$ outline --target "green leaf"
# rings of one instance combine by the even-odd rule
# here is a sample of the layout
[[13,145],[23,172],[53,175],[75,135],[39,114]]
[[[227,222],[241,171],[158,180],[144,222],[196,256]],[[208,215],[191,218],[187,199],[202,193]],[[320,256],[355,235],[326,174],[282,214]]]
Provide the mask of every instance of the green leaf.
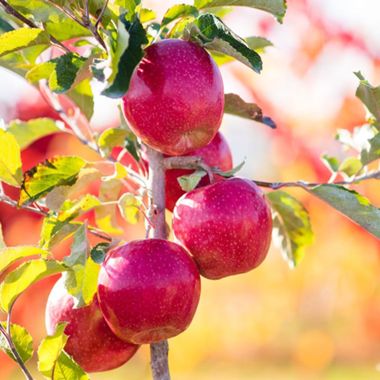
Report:
[[94,196],[90,194],[83,195],[83,197],[76,201],[66,200],[62,205],[61,210],[58,215],[57,220],[63,222],[68,222],[72,220],[78,216],[84,213],[89,211],[95,207],[101,205],[101,202]]
[[126,16],[127,20],[132,20],[136,13],[136,11],[138,7],[141,3],[141,0],[115,0],[115,4],[118,5],[123,8],[127,11]]
[[321,185],[307,191],[311,193],[327,203],[359,225],[378,238],[380,238],[380,209],[370,204],[369,200],[357,192],[338,185],[331,185]]
[[261,108],[254,103],[248,103],[243,100],[240,96],[235,94],[230,93],[225,95],[225,100],[224,111],[225,113],[241,117],[247,119],[256,121],[264,124],[274,129],[276,125],[273,120],[268,117],[263,116]]
[[339,167],[339,171],[344,173],[348,176],[351,177],[359,173],[363,166],[359,158],[355,157],[348,157],[341,163]]
[[182,17],[187,16],[198,16],[198,12],[199,13],[197,8],[193,6],[185,4],[176,4],[167,10],[165,14],[161,23],[161,28],[162,28],[170,23],[175,20]]
[[[24,363],[28,361],[33,355],[33,339],[32,337],[25,328],[19,325],[12,323],[10,329],[11,337],[17,351],[21,358]],[[4,336],[0,332],[0,348],[11,358],[16,361],[16,359],[13,354]],[[7,324],[5,322],[1,322],[2,327],[5,329],[7,328]]]
[[124,193],[120,198],[118,202],[118,206],[121,214],[123,217],[128,223],[134,224],[138,223],[141,204],[141,200],[133,194],[131,193]]
[[333,173],[337,172],[339,169],[340,164],[339,160],[335,157],[324,154],[321,158],[322,161],[329,170]]
[[208,174],[203,170],[197,170],[192,173],[193,174],[187,175],[185,175],[177,178],[177,180],[182,190],[188,192],[196,188],[199,183],[203,177]]
[[98,144],[103,153],[107,156],[111,153],[112,149],[117,146],[124,146],[125,140],[129,133],[127,130],[120,128],[109,128],[102,132],[98,140]]
[[90,255],[93,261],[98,264],[102,264],[106,256],[109,249],[110,249],[110,245],[111,244],[102,242],[103,243],[99,243],[91,249]]
[[287,6],[286,4],[286,0],[194,0],[194,5],[199,9],[224,6],[243,6],[255,8],[261,10],[268,12],[272,14],[276,17],[279,22],[282,22],[283,18],[285,15]]
[[73,100],[76,105],[80,110],[82,114],[86,116],[87,120],[91,120],[94,110],[94,103],[93,94],[90,82],[90,79],[85,79],[77,85],[69,90],[66,94],[71,100]]
[[63,351],[60,355],[54,367],[52,379],[57,380],[90,380],[90,378],[83,370],[67,353]]
[[0,303],[3,310],[8,312],[18,297],[32,284],[48,276],[65,271],[67,268],[62,263],[51,260],[40,259],[27,262],[23,264],[6,276],[0,287]]
[[192,39],[201,44],[207,49],[213,52],[219,52],[235,58],[249,67],[259,74],[263,65],[260,57],[254,50],[250,49],[246,42],[242,38],[238,36],[230,29],[217,17],[209,13],[202,14],[195,20],[190,29],[190,35]]
[[131,77],[134,70],[144,55],[143,46],[148,43],[146,32],[137,16],[131,22],[126,20],[124,15],[121,15],[118,24],[118,30],[116,44],[116,48],[111,50],[111,68],[112,72],[111,76],[107,79],[108,85],[101,94],[113,98],[118,98],[123,96],[128,89]]
[[49,44],[49,35],[44,31],[42,29],[25,27],[26,28],[20,28],[0,35],[0,56],[20,50],[29,47],[37,45],[45,45]]
[[89,248],[88,244],[87,235],[87,229],[85,225],[81,225],[77,230],[74,235],[74,240],[71,249],[70,255],[65,257],[63,261],[67,266],[72,267],[79,264],[84,266],[86,262],[88,249]]
[[49,252],[40,248],[32,246],[18,246],[16,247],[11,247],[5,248],[5,247],[0,250],[0,273],[2,272],[15,262],[25,257],[38,256],[45,258],[49,255]]
[[362,101],[372,115],[380,122],[380,86],[374,87],[366,80],[360,72],[356,72],[355,74],[360,81],[359,85],[356,92],[356,96]]
[[7,127],[7,131],[13,135],[16,139],[21,149],[23,149],[27,147],[34,142],[43,137],[60,131],[60,129],[57,125],[58,122],[52,119],[48,118],[37,118],[25,122],[17,120],[11,121]]
[[215,172],[216,173],[221,176],[224,177],[228,178],[233,176],[242,169],[242,168],[245,164],[245,160],[238,165],[232,169],[228,171],[221,171],[218,169],[214,170]]
[[22,184],[22,165],[21,161],[20,148],[15,137],[10,133],[0,129],[0,152],[1,150],[0,159],[0,180],[10,185],[18,187]]
[[151,9],[146,8],[142,8],[140,11],[140,19],[141,23],[145,23],[154,20],[156,17],[156,13]]
[[313,234],[308,212],[298,200],[287,193],[283,191],[273,191],[267,195],[272,207],[273,213],[273,232],[274,240],[282,252],[290,267],[295,267],[300,262],[304,255],[305,248],[313,242]]
[[82,26],[78,23],[62,14],[55,13],[50,6],[48,13],[48,19],[45,24],[45,28],[48,33],[60,41],[64,41],[75,38],[82,37],[88,37],[92,35],[89,29]]
[[61,354],[68,339],[68,336],[64,334],[65,327],[68,324],[64,322],[57,325],[56,330],[54,334],[43,339],[39,346],[38,351],[38,369],[42,374],[50,379],[52,376],[54,367],[60,355]]
[[361,161],[363,165],[367,165],[372,162],[378,159],[380,159],[380,133],[378,133],[372,138],[368,141],[368,147],[362,150],[361,153]]
[[14,30],[14,29],[10,23],[2,18],[0,18],[0,32],[1,34],[7,32]]
[[86,162],[82,158],[71,156],[57,156],[49,159],[24,173],[24,178],[20,194],[19,205],[23,205],[28,204],[44,196],[56,187],[65,185],[72,186],[76,181],[80,170],[85,166]]
[[69,90],[73,85],[77,77],[79,71],[87,60],[73,53],[68,53],[66,54],[35,66],[26,74],[26,79],[33,83],[43,79],[48,79],[50,89],[57,93],[63,93]]

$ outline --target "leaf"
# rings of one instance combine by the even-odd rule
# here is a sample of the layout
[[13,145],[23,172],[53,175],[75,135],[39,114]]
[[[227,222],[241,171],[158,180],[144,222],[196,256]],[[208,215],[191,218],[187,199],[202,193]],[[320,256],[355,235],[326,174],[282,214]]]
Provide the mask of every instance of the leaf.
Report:
[[68,53],[61,56],[35,66],[27,72],[26,79],[31,82],[34,83],[42,79],[48,79],[49,87],[54,93],[63,93],[69,90],[75,82],[79,71],[83,66],[86,60],[86,59],[73,53]]
[[175,20],[182,17],[187,16],[198,16],[198,12],[199,13],[197,8],[193,6],[185,4],[176,4],[167,10],[163,17],[163,19],[161,23],[161,28],[162,28],[170,23]]
[[112,72],[111,76],[107,79],[108,85],[101,94],[113,98],[119,98],[123,96],[128,89],[131,77],[134,70],[144,55],[143,46],[148,43],[146,32],[138,18],[134,17],[133,21],[127,21],[124,15],[121,15],[118,23],[118,30],[115,50],[111,50],[111,68]]
[[262,10],[268,12],[272,14],[276,17],[279,22],[282,22],[283,18],[285,15],[287,6],[286,4],[286,0],[194,0],[194,5],[199,9],[224,6],[243,6],[250,7]]
[[60,131],[60,129],[56,124],[61,122],[48,118],[37,118],[25,122],[23,121],[15,120],[10,122],[6,130],[13,135],[19,145],[21,150],[29,146],[29,145],[43,137]]
[[324,154],[321,158],[322,161],[329,170],[333,173],[337,172],[339,169],[340,164],[339,160],[335,157]]
[[63,222],[68,222],[72,220],[78,216],[84,213],[89,211],[95,207],[101,205],[101,202],[94,196],[90,194],[86,194],[80,199],[76,201],[66,200],[62,205],[61,210],[58,215],[57,220]]
[[0,18],[0,33],[2,34],[6,32],[8,32],[14,30],[14,29],[10,23],[2,18]]
[[99,146],[102,151],[107,156],[111,153],[112,149],[117,146],[124,146],[124,144],[125,140],[128,135],[129,132],[127,130],[120,128],[109,128],[102,132],[103,133],[99,136],[98,143]]
[[0,57],[6,54],[14,52],[18,50],[37,45],[45,45],[49,44],[49,35],[44,31],[42,29],[25,27],[26,28],[20,28],[0,35]]
[[156,17],[156,13],[151,9],[146,8],[142,8],[140,11],[140,19],[141,23],[145,23],[154,20]]
[[19,246],[15,247],[11,247],[0,249],[0,273],[2,272],[15,262],[25,257],[38,256],[45,258],[49,255],[49,252],[40,248],[32,246]]
[[348,157],[340,164],[339,169],[339,171],[345,173],[347,176],[351,177],[359,173],[363,166],[359,158],[355,157]]
[[94,110],[94,103],[93,94],[90,82],[90,79],[85,79],[77,85],[69,90],[66,94],[70,99],[74,101],[75,105],[79,108],[82,114],[86,116],[87,120],[91,120]]
[[215,173],[216,173],[221,176],[224,177],[228,178],[233,176],[242,169],[242,168],[245,164],[245,160],[238,165],[232,169],[228,171],[220,171],[219,169],[215,170],[214,169]]
[[23,264],[6,276],[0,287],[0,302],[2,309],[6,312],[8,312],[18,297],[32,284],[48,276],[65,271],[67,268],[60,262],[52,260],[39,259],[27,262]]
[[134,17],[136,13],[136,9],[141,2],[141,0],[115,0],[115,4],[118,5],[123,8],[127,11],[126,16],[127,19],[130,20]]
[[90,378],[83,370],[67,353],[63,351],[60,355],[58,359],[54,368],[52,379],[57,380],[90,380]]
[[49,159],[24,173],[24,178],[20,194],[19,205],[23,205],[28,204],[44,196],[56,187],[65,185],[72,186],[76,181],[79,173],[86,163],[83,159],[73,156],[56,156],[51,159]]
[[72,267],[79,264],[84,266],[86,262],[88,249],[89,248],[88,244],[87,235],[87,229],[85,225],[81,225],[77,230],[74,235],[74,239],[73,243],[71,247],[71,251],[70,255],[65,257],[63,261],[67,266]]
[[272,128],[276,128],[276,124],[268,117],[263,116],[261,108],[254,103],[248,103],[243,100],[240,96],[232,93],[228,93],[230,94],[225,94],[225,99],[224,112],[229,114],[256,121],[264,124]]
[[1,150],[0,159],[0,180],[10,185],[18,187],[22,184],[22,166],[21,159],[20,148],[15,137],[10,133],[0,129],[0,152]]
[[[24,363],[28,361],[33,355],[33,338],[25,328],[19,325],[12,323],[10,330],[12,340],[19,355]],[[12,352],[4,336],[0,332],[0,348],[11,358],[16,361],[17,361]],[[2,327],[5,329],[7,328],[7,324],[5,322],[1,322]]]
[[235,58],[255,71],[255,72],[260,73],[262,66],[262,62],[260,57],[254,50],[250,49],[244,39],[238,36],[230,29],[217,17],[209,13],[202,14],[195,20],[190,29],[190,37],[197,42],[202,44],[205,48],[214,52],[222,53]]
[[183,191],[187,192],[192,190],[195,189],[201,180],[207,173],[203,170],[196,170],[191,174],[178,177],[177,180],[179,184]]
[[370,204],[369,200],[357,192],[338,185],[328,184],[330,185],[321,185],[308,190],[312,194],[316,196],[327,203],[359,225],[378,238],[380,238],[380,209]]
[[57,325],[56,330],[54,334],[43,339],[39,346],[38,351],[38,369],[42,374],[50,379],[52,376],[54,367],[60,355],[61,354],[68,339],[68,336],[64,334],[65,327],[68,324],[64,322]]
[[372,162],[378,159],[380,159],[380,133],[378,133],[372,138],[368,141],[368,147],[363,149],[361,152],[361,161],[363,165],[367,165]]
[[313,233],[308,212],[300,202],[289,194],[283,191],[272,191],[267,196],[272,206],[273,214],[273,234],[274,240],[282,252],[290,267],[293,268],[300,262],[304,255],[305,248],[313,242]]
[[98,264],[102,264],[106,256],[109,249],[110,249],[110,245],[111,244],[102,242],[103,243],[99,243],[91,249],[90,255],[93,261]]
[[135,196],[134,194],[130,193],[124,193],[120,198],[118,202],[118,206],[121,214],[123,217],[128,223],[135,224],[138,222],[139,218],[141,203],[140,199]]
[[354,73],[360,81],[359,85],[356,92],[356,96],[362,101],[372,115],[380,122],[380,86],[374,87],[366,80],[361,73],[361,72]]

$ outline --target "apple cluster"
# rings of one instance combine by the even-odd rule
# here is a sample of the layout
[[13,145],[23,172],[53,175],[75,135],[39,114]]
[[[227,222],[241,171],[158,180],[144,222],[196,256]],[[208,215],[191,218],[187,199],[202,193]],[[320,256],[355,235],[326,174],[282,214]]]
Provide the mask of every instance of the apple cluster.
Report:
[[[186,193],[180,188],[177,178],[192,171],[172,169],[165,173],[167,208],[173,212],[173,229],[176,242],[159,239],[136,240],[115,248],[109,252],[100,270],[97,295],[89,306],[75,309],[73,299],[65,290],[62,279],[58,281],[50,294],[46,311],[47,331],[52,334],[60,321],[68,322],[65,331],[69,337],[65,350],[88,372],[108,370],[120,366],[132,357],[140,345],[153,343],[173,337],[184,331],[192,321],[200,298],[200,275],[209,279],[217,279],[249,271],[256,267],[265,259],[270,245],[272,226],[271,213],[264,195],[253,182],[245,179],[216,177],[212,184],[205,176],[195,189]],[[201,47],[191,42],[172,39],[149,45],[144,57],[132,75],[129,89],[123,99],[124,112],[131,128],[143,143],[168,156],[194,155],[201,157],[206,164],[224,171],[232,170],[232,157],[227,142],[219,131],[224,109],[224,89],[220,71],[210,55]]]

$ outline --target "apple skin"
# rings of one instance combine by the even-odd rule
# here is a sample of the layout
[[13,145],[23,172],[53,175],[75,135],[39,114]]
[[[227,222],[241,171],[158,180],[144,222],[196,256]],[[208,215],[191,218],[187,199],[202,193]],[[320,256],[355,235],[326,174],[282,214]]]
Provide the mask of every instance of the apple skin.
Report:
[[120,339],[136,344],[142,344],[156,342],[178,335],[188,327],[192,320],[198,304],[200,295],[200,277],[196,265],[191,257],[182,247],[175,243],[160,239],[144,239],[130,242],[111,251],[102,265],[98,281],[98,298],[104,317],[111,329]]
[[[228,171],[233,169],[233,164],[232,155],[228,144],[226,140],[220,132],[218,132],[210,143],[204,147],[201,148],[187,154],[187,156],[196,156],[201,157],[208,166],[213,167],[217,167],[223,171]],[[178,199],[185,193],[180,186],[177,179],[182,176],[191,174],[194,170],[172,169],[166,171],[165,181],[166,197],[166,208],[172,212]],[[197,187],[208,185],[210,183],[208,176],[204,176]]]
[[125,116],[134,132],[139,136],[144,143],[161,152],[170,155],[183,155],[207,145],[215,135],[220,126],[224,110],[224,91],[222,78],[219,69],[206,50],[192,42],[175,39],[169,39],[150,45],[145,51],[145,56],[139,64],[132,75],[129,88],[123,99]]
[[217,279],[249,271],[259,265],[266,257],[271,241],[272,223],[271,212],[264,195],[260,189],[251,181],[239,178],[233,178],[218,182],[192,191],[186,194],[179,199],[174,210],[173,221],[173,228],[175,236],[193,256],[198,265],[201,275],[210,279]]
[[116,337],[109,328],[102,315],[96,295],[90,305],[77,309],[73,308],[74,303],[73,298],[65,289],[62,277],[55,284],[48,298],[45,317],[46,328],[49,335],[54,334],[56,326],[59,322],[65,321],[69,324],[65,327],[65,332],[69,337],[65,347],[65,351],[72,356],[77,363],[87,372],[96,372],[107,371],[119,367],[129,360],[136,352],[139,346],[124,342]]

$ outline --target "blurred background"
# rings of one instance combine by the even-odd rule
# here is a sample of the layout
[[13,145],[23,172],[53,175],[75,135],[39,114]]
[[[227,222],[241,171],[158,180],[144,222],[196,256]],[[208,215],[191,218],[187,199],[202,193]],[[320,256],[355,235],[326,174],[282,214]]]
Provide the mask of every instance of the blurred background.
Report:
[[[302,200],[310,213],[316,239],[298,267],[291,271],[277,249],[273,245],[265,264],[250,273],[217,281],[203,280],[201,301],[193,322],[186,332],[170,340],[170,365],[173,379],[221,380],[226,379],[300,380],[317,379],[380,379],[380,242],[324,204],[299,190],[290,191]],[[235,166],[245,158],[247,162],[240,174],[246,177],[268,181],[304,179],[310,181],[326,181],[330,174],[318,158],[324,153],[341,155],[340,147],[333,139],[338,128],[352,129],[364,123],[366,116],[364,108],[354,96],[358,81],[352,72],[360,70],[371,83],[380,85],[380,50],[379,27],[380,4],[378,0],[289,0],[287,14],[282,25],[269,15],[247,8],[237,8],[225,17],[226,23],[243,37],[261,35],[274,42],[263,55],[264,69],[260,76],[238,63],[230,63],[222,67],[226,91],[238,93],[247,101],[255,101],[277,122],[278,130],[231,116],[224,117],[222,129],[233,151]],[[56,116],[23,80],[0,68],[0,116],[6,119]],[[51,278],[35,285],[17,302],[14,312],[14,322],[24,325],[33,335],[36,347],[45,334],[44,309],[48,293],[56,278]],[[2,205],[0,209],[0,221],[3,225],[7,245],[34,244],[38,242],[41,219],[29,213],[15,211]],[[97,159],[75,139],[61,134],[48,137],[32,145],[24,155],[24,169],[54,154],[79,154],[88,159]],[[115,371],[92,375],[91,379],[150,379],[148,347],[143,347],[127,365]],[[98,97],[92,124],[95,129],[101,130],[118,124],[117,102]],[[9,358],[0,352],[0,380],[23,379],[19,370]],[[380,206],[379,185],[372,181],[358,187],[375,205]],[[153,8],[161,15],[174,1],[144,0],[144,6]],[[125,239],[143,237],[143,224],[125,227]],[[59,246],[56,253],[60,258],[69,252],[69,241]],[[28,367],[37,367],[33,361]]]

